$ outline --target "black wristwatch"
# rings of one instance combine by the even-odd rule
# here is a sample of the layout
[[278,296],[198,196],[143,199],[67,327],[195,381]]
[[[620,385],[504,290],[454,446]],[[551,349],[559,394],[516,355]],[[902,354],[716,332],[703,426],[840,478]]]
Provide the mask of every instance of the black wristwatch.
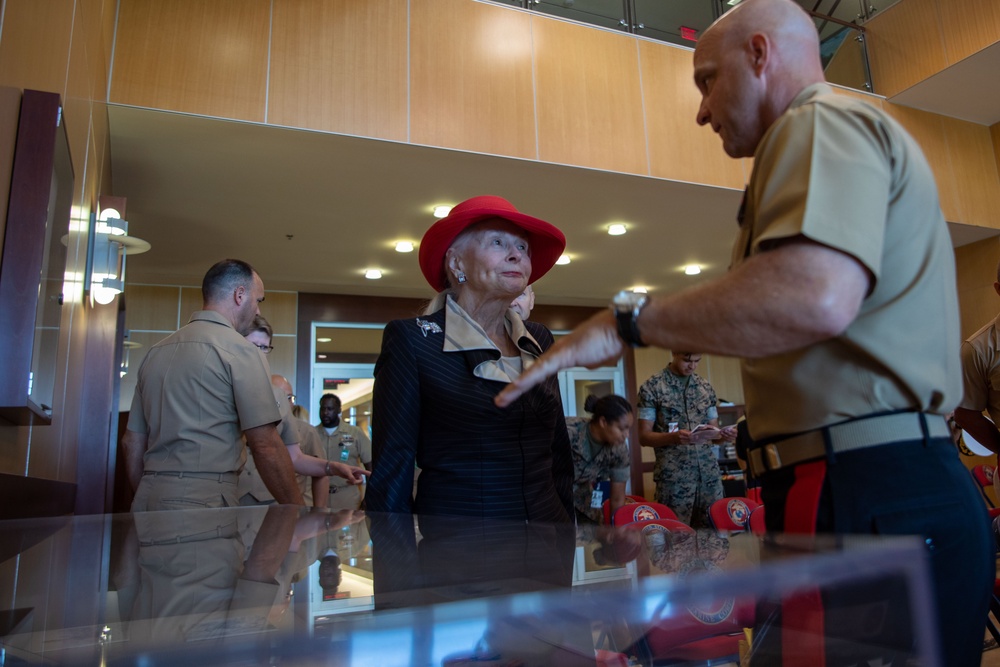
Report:
[[624,342],[633,347],[646,347],[646,343],[642,341],[637,323],[637,317],[642,310],[649,302],[647,295],[624,290],[612,297],[611,308],[616,317],[618,333]]

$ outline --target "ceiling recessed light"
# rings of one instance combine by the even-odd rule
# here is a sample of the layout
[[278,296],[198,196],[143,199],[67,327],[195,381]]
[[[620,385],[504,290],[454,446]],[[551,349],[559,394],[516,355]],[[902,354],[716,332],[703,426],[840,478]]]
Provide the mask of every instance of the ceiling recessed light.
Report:
[[367,269],[364,274],[366,279],[376,280],[382,278],[382,272],[377,269]]
[[556,260],[555,264],[560,265],[567,265],[571,263],[571,259],[569,255],[563,254]]
[[684,271],[686,275],[699,275],[702,269],[701,269],[700,265],[695,264],[691,264],[684,267]]
[[625,224],[610,224],[607,229],[609,235],[617,236],[618,235],[624,235],[627,230]]
[[452,207],[447,205],[440,205],[434,207],[433,212],[434,217],[439,219],[445,217],[449,214]]
[[414,247],[413,243],[408,241],[400,241],[396,243],[395,248],[396,251],[402,253],[408,253],[413,251]]
[[643,286],[637,286],[632,288],[632,292],[635,293],[640,294],[644,294],[648,293],[648,288]]
[[317,338],[317,342],[324,343],[332,342],[332,339],[328,337],[323,337],[321,338]]

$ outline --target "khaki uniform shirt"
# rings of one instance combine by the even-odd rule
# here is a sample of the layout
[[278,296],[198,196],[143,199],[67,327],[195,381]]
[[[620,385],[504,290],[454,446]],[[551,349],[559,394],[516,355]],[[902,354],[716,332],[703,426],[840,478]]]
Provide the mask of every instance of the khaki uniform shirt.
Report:
[[[364,431],[357,427],[340,421],[336,431],[328,435],[322,424],[317,425],[313,432],[318,437],[321,454],[316,454],[321,458],[360,467],[372,467],[372,442]],[[330,494],[346,495],[351,498],[350,507],[343,507],[344,500],[331,495],[330,501],[338,500],[337,509],[357,509],[354,499],[361,503],[361,487],[352,484],[342,477],[330,477]],[[330,508],[335,509],[331,503]]]
[[243,431],[279,421],[280,415],[260,351],[238,334],[226,319],[211,310],[194,313],[189,323],[151,348],[140,367],[128,425],[130,431],[148,434],[148,446],[144,456],[144,471],[206,472],[215,473],[239,472],[247,454],[242,439]]
[[809,430],[854,417],[900,409],[918,409],[944,415],[961,399],[960,339],[953,248],[940,208],[933,173],[915,141],[885,113],[857,99],[834,94],[829,86],[820,83],[804,89],[763,138],[757,150],[733,255],[733,265],[768,249],[770,243],[802,236],[850,255],[871,272],[872,286],[857,317],[841,335],[799,350],[741,362],[750,433],[756,439]]
[[961,354],[964,384],[964,397],[959,407],[980,412],[986,410],[993,422],[1000,425],[1000,331],[998,327],[999,317],[986,325],[966,340],[961,347]]

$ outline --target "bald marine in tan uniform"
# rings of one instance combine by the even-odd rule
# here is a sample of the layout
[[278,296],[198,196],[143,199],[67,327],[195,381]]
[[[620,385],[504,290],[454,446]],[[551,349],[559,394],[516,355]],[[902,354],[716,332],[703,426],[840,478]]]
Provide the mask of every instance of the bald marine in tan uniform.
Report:
[[[693,58],[693,81],[702,97],[694,121],[715,131],[730,158],[754,158],[728,274],[681,291],[643,298],[618,294],[611,309],[596,315],[557,342],[496,399],[499,406],[509,405],[539,381],[565,367],[599,365],[619,357],[627,343],[740,357],[749,435],[748,464],[761,483],[767,530],[774,533],[920,535],[930,575],[934,633],[922,633],[928,663],[978,667],[982,658],[983,629],[995,576],[994,549],[984,503],[956,452],[944,416],[963,398],[954,258],[931,167],[915,140],[882,108],[834,91],[825,81],[817,27],[802,7],[790,0],[744,0],[700,34]],[[820,665],[904,664],[917,639],[906,625],[907,605],[886,586],[864,581],[781,607],[779,619],[757,618],[762,632],[754,631],[749,662],[754,665]],[[861,609],[879,608],[887,622],[853,638],[850,619]]]
[[303,497],[294,476],[291,458],[276,429],[280,416],[265,363],[258,349],[244,338],[251,329],[265,295],[262,280],[252,266],[241,260],[224,259],[209,269],[202,282],[203,310],[195,313],[188,324],[151,348],[141,365],[123,444],[127,476],[135,495],[131,511],[237,506],[237,476],[245,461],[247,446],[254,457],[262,479],[279,504],[303,504]]

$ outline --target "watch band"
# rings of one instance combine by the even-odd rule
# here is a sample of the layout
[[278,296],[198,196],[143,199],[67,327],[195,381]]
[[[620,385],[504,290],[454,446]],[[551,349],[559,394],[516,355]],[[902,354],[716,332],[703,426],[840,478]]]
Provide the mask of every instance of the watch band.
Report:
[[630,304],[615,304],[613,308],[617,324],[617,330],[620,338],[629,345],[633,347],[645,347],[648,345],[642,340],[637,322],[637,318],[642,309],[650,302],[647,296]]
[[646,343],[642,341],[640,333],[638,328],[636,314],[633,312],[624,312],[620,311],[616,313],[618,334],[624,342],[633,347],[647,347]]

